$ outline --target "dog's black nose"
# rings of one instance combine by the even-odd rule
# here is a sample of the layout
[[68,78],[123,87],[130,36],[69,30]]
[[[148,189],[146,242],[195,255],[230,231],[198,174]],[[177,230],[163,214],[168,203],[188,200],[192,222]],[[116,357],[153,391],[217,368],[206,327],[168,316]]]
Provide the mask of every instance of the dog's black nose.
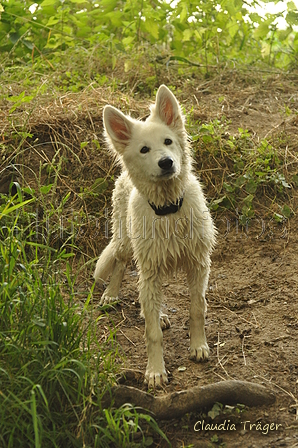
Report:
[[164,170],[168,170],[172,168],[173,162],[172,158],[170,157],[164,157],[160,159],[158,163],[159,167]]

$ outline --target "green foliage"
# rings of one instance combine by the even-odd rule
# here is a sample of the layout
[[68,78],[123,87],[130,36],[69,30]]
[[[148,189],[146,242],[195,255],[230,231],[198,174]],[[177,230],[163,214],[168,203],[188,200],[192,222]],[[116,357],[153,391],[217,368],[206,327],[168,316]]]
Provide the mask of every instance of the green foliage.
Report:
[[255,216],[255,205],[260,197],[269,196],[274,202],[277,197],[282,198],[283,205],[279,206],[280,214],[272,211],[272,215],[278,222],[292,215],[292,211],[286,203],[287,193],[292,187],[291,183],[285,178],[284,169],[284,160],[278,147],[276,148],[266,139],[256,142],[247,130],[239,128],[238,134],[233,135],[228,132],[228,125],[223,117],[222,121],[216,120],[209,123],[199,125],[199,132],[193,137],[194,143],[195,155],[204,173],[204,165],[215,166],[214,170],[222,172],[222,176],[218,177],[221,181],[215,186],[216,192],[210,195],[214,198],[210,205],[211,210],[230,209],[237,213],[240,224],[244,225]]
[[[144,422],[155,432],[161,436],[168,444],[170,447],[170,442],[161,430],[160,430],[155,421],[150,415],[144,413],[141,408],[135,408],[129,404],[125,404],[115,411],[107,409],[104,410],[104,418],[103,416],[104,427],[100,427],[101,431],[100,437],[96,437],[95,442],[95,447],[106,447],[115,446],[121,448],[132,447],[136,448],[141,447],[145,447],[153,445],[153,438],[143,431],[141,423]],[[136,442],[135,440],[137,435],[141,435],[141,442]],[[95,426],[99,429],[98,425]]]
[[[208,72],[208,66],[235,61],[252,64],[259,60],[263,60],[270,64],[283,67],[296,60],[298,48],[298,38],[292,27],[298,24],[298,15],[294,2],[288,2],[285,8],[286,29],[281,30],[277,29],[276,22],[278,15],[268,13],[264,19],[256,13],[247,11],[247,2],[240,0],[181,0],[174,4],[164,0],[148,2],[136,0],[67,0],[37,0],[35,11],[29,0],[2,0],[3,8],[0,25],[0,52],[8,52],[18,58],[35,58],[41,55],[47,59],[60,55],[62,51],[68,48],[95,48],[106,61],[110,61],[112,69],[116,66],[118,53],[128,54],[134,49],[146,52],[149,46],[154,47],[157,54],[169,62],[175,61],[202,64]],[[72,73],[68,72],[65,77],[72,77]],[[257,4],[254,0],[251,5]]]
[[216,402],[208,413],[207,415],[213,420],[217,418],[219,416],[230,416],[242,414],[245,410],[245,405],[241,404],[240,403],[234,406],[226,405],[224,406],[222,403]]
[[[96,329],[101,317],[94,320],[88,306],[92,294],[91,290],[84,305],[75,298],[75,278],[64,252],[35,242],[35,235],[33,231],[18,224],[21,216],[18,212],[28,205],[30,201],[22,201],[20,190],[17,196],[9,200],[2,195],[0,199],[0,390],[0,447],[12,448],[17,446],[41,448],[56,447],[110,447],[112,442],[116,446],[150,446],[150,439],[147,428],[165,438],[153,418],[127,405],[119,410],[101,409],[101,397],[115,381],[117,349],[112,330],[106,343],[97,344]],[[134,437],[140,434],[142,443],[133,445]]]
[[222,413],[223,405],[220,403],[215,403],[210,411],[208,411],[208,415],[212,420],[216,417]]

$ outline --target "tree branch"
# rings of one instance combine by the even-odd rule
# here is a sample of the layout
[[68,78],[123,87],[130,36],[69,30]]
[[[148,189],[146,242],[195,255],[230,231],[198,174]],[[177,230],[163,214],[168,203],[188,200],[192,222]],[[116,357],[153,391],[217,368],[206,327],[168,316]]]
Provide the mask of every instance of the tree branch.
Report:
[[104,395],[101,406],[106,407],[113,405],[117,408],[126,403],[130,403],[149,411],[154,414],[156,419],[164,420],[176,418],[180,418],[187,413],[197,411],[206,408],[211,408],[215,402],[232,405],[239,403],[249,406],[259,406],[272,404],[275,400],[275,395],[263,386],[258,384],[245,381],[229,380],[215,383],[205,386],[195,386],[189,389],[157,397],[133,387],[121,385],[113,388]]

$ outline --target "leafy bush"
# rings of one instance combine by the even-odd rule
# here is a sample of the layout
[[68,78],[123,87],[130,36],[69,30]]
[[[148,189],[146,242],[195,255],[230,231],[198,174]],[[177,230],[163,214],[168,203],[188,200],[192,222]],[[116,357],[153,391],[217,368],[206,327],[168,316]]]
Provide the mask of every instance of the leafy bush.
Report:
[[[141,51],[153,46],[160,59],[164,58],[169,63],[173,61],[188,62],[187,58],[191,58],[191,62],[203,65],[208,72],[208,65],[216,65],[230,61],[253,64],[258,60],[264,60],[270,64],[283,67],[297,60],[298,42],[297,34],[293,30],[293,26],[298,24],[298,15],[294,1],[290,1],[285,6],[286,29],[282,30],[277,29],[276,21],[280,14],[267,14],[264,19],[255,12],[249,12],[245,0],[195,0],[182,0],[171,3],[164,0],[147,2],[136,0],[101,0],[97,1],[87,0],[39,0],[33,5],[27,0],[3,0],[2,15],[0,26],[0,51],[12,53],[19,58],[29,58],[41,55],[46,58],[51,54],[61,56],[60,51],[68,48],[81,47],[86,48],[90,47],[97,48],[101,56],[112,60],[112,67],[116,64],[118,51],[127,54],[135,48]],[[251,5],[257,5],[258,1],[253,1]]]

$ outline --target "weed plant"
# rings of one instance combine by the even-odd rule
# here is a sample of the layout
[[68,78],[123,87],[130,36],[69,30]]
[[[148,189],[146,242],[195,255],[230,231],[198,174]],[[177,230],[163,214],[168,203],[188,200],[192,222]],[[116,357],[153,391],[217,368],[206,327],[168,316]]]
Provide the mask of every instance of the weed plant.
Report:
[[[287,203],[290,199],[289,192],[295,183],[295,174],[287,173],[286,179],[285,172],[283,149],[279,147],[274,147],[272,143],[265,138],[255,141],[248,130],[238,128],[238,134],[233,135],[228,132],[228,124],[223,116],[222,120],[215,120],[209,123],[196,125],[198,132],[193,136],[195,154],[202,176],[206,178],[206,185],[212,185],[213,191],[209,194],[212,199],[210,206],[213,211],[230,210],[238,216],[240,225],[246,225],[250,219],[255,217],[256,209],[264,211],[263,215],[280,222],[291,217],[293,211]],[[262,198],[262,205],[260,202],[258,198]],[[216,174],[209,176],[210,172]],[[196,126],[191,122],[192,127]],[[266,207],[266,198],[268,206]]]

